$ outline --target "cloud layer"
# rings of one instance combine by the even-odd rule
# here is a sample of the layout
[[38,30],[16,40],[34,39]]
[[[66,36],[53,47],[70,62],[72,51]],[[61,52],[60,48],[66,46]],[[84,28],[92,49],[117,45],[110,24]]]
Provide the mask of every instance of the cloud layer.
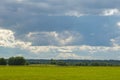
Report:
[[[33,56],[33,54],[35,55],[39,55],[43,54],[45,55],[49,53],[49,54],[53,55],[53,56],[49,58],[64,59],[103,59],[105,58],[105,54],[108,55],[108,59],[111,59],[111,55],[110,57],[111,54],[115,55],[112,53],[110,52],[116,52],[115,56],[112,58],[114,59],[114,57],[116,57],[119,59],[119,58],[116,54],[118,55],[120,50],[120,47],[118,42],[118,38],[116,39],[111,39],[111,41],[112,45],[110,47],[100,46],[91,46],[87,45],[73,46],[64,46],[65,44],[64,44],[61,46],[51,46],[53,45],[47,46],[34,46],[33,47],[32,42],[26,42],[16,39],[15,35],[14,37],[14,32],[10,30],[6,29],[0,29],[0,45],[1,47],[10,48],[18,48],[22,50],[26,50],[30,52]],[[56,38],[59,34],[55,32],[45,33],[47,32],[43,32],[39,33],[37,32],[35,33],[36,32],[27,34],[28,37],[33,39],[33,36],[37,37],[36,36],[36,35],[45,34],[45,36],[49,36],[49,38],[52,34],[52,37],[56,39]],[[67,31],[63,32],[63,33],[66,38],[66,35],[64,34],[67,34],[67,36],[69,32],[65,32]],[[60,42],[61,40],[62,38],[64,42],[63,34],[61,39],[60,37]],[[69,42],[65,41],[66,45]],[[63,44],[59,42],[59,39],[58,42],[59,44]],[[68,39],[69,39],[69,37],[68,35]],[[100,56],[95,56],[98,55]],[[71,41],[72,43],[72,40]],[[104,53],[104,56],[103,54]]]
[[103,11],[106,16],[111,15],[117,15],[115,14],[119,13],[120,5],[118,4],[120,1],[118,0],[112,0],[108,2],[107,0],[99,0],[101,1],[95,0],[90,1],[88,0],[75,0],[77,1],[71,0],[55,0],[57,1],[53,0],[42,0],[38,1],[38,0],[37,1],[31,0],[3,0],[5,1],[1,1],[0,11],[2,12],[1,15],[10,15],[6,13],[12,13],[20,16],[21,14],[32,15],[56,15],[54,16],[58,15],[69,16],[74,16],[79,17],[85,15],[98,15],[102,13]]

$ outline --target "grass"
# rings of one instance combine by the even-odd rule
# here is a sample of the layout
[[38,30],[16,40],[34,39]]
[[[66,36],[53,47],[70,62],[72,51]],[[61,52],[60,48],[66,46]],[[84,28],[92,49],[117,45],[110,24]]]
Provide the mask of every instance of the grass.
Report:
[[45,66],[41,65],[43,66],[0,66],[0,80],[120,80],[120,67],[68,67],[52,66]]

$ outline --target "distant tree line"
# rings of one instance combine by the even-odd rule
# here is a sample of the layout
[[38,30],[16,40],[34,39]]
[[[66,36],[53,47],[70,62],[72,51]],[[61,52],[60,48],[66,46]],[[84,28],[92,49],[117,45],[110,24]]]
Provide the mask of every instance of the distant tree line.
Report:
[[56,59],[47,60],[33,59],[25,59],[24,57],[18,56],[16,57],[11,57],[7,59],[3,58],[0,58],[0,65],[22,65],[37,64],[46,64],[51,65],[66,66],[120,66],[120,60],[54,60]]
[[54,65],[65,66],[120,66],[120,62],[118,63],[117,63],[113,61],[112,60],[107,62],[105,61],[98,61],[100,60],[96,61],[98,60],[89,61],[91,60],[85,61],[84,60],[80,62],[72,62],[74,63],[68,62],[66,60],[66,62],[63,60],[53,60],[52,58],[50,64]]
[[[120,61],[108,60],[109,61],[105,60],[107,61],[102,60],[104,61],[100,60],[80,60],[80,62],[74,62],[74,59],[73,62],[69,62],[73,60],[68,61],[70,60],[57,60],[51,59],[50,62],[50,64],[54,65],[65,66],[120,66]],[[78,59],[78,61],[79,61],[79,60]]]
[[48,64],[52,65],[65,66],[120,66],[120,60],[68,60],[70,59],[66,60],[61,60],[49,59],[51,60],[45,59],[28,59],[27,61],[31,64]]
[[28,65],[28,63],[25,59],[24,57],[18,56],[16,57],[10,57],[9,59],[1,58],[0,59],[0,65]]

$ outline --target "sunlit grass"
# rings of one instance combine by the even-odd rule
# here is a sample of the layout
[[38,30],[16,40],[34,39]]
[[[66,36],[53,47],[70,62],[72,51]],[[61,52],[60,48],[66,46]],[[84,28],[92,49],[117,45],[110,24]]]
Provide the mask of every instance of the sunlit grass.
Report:
[[53,66],[41,65],[43,66],[38,65],[38,66],[33,65],[31,66],[0,66],[0,80],[120,80],[120,67],[74,67],[76,66],[72,67],[67,67]]

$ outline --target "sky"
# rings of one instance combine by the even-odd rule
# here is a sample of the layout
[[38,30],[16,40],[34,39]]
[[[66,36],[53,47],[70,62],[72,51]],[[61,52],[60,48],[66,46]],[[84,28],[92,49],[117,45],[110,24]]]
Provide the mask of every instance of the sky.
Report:
[[0,3],[0,57],[4,57],[7,58],[13,56],[23,56],[28,59],[81,59],[85,60],[87,59],[94,60],[98,59],[103,60],[120,60],[120,7],[119,2],[120,4],[120,0],[66,0],[1,0]]

